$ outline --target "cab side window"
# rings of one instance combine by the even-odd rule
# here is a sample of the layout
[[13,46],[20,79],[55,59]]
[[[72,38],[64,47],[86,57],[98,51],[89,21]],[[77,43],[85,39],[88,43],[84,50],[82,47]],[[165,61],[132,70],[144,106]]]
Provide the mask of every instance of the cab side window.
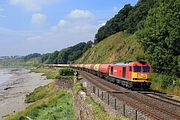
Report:
[[130,65],[129,67],[129,71],[132,71],[132,67]]

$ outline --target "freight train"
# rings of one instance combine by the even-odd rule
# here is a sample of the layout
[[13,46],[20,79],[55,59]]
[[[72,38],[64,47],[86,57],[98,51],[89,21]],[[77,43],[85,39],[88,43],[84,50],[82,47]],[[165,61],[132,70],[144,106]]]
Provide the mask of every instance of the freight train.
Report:
[[152,69],[149,63],[141,62],[135,61],[137,62],[126,62],[107,64],[50,64],[47,66],[54,67],[69,67],[81,70],[88,72],[105,79],[116,84],[132,89],[138,88],[145,89],[149,89],[151,84],[151,80],[150,76]]

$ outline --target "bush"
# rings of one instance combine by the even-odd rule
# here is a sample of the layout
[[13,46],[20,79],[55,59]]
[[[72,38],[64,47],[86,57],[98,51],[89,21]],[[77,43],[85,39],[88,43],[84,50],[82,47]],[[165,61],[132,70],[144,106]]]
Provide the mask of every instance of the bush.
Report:
[[59,75],[62,76],[73,76],[75,71],[76,70],[70,69],[64,68],[66,69],[60,69],[59,71]]
[[167,76],[166,75],[162,76],[162,78],[163,80],[161,86],[162,88],[166,88],[172,85],[173,85],[173,81],[175,78],[171,76]]

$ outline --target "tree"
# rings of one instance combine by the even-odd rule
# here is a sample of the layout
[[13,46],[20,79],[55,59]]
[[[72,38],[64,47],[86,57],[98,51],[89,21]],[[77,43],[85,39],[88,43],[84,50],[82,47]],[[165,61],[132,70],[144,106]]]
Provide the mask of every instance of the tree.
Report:
[[140,0],[133,8],[130,12],[128,17],[125,21],[125,22],[127,33],[133,34],[136,30],[137,32],[137,29],[143,25],[146,18],[150,9],[153,8],[157,1],[155,0]]
[[158,6],[150,11],[143,28],[137,32],[137,34],[140,38],[142,43],[143,43],[145,50],[150,56],[150,60],[154,68],[158,69],[159,72],[175,73],[178,69],[178,58],[180,54],[180,21],[179,23],[180,17],[180,13],[179,15],[180,7],[180,1],[178,0],[160,0]]
[[92,47],[92,41],[90,41],[86,43],[84,42],[79,43],[71,47],[65,48],[60,51],[56,51],[52,53],[43,55],[42,60],[45,63],[52,63],[57,64],[55,63],[65,64],[70,62],[74,62],[77,59],[85,52],[90,48]]
[[131,11],[133,7],[129,4],[128,4],[124,6],[124,8],[119,11],[117,15],[116,15],[111,19],[108,21],[107,22],[104,26],[100,27],[96,35],[95,34],[95,38],[94,43],[96,44],[101,41],[107,37],[120,31],[124,31],[126,29],[125,26],[125,20],[128,16],[130,11]]
[[30,54],[24,57],[24,60],[27,61],[33,58],[38,58],[39,57],[40,59],[41,55],[42,54],[36,53],[32,53],[34,54]]

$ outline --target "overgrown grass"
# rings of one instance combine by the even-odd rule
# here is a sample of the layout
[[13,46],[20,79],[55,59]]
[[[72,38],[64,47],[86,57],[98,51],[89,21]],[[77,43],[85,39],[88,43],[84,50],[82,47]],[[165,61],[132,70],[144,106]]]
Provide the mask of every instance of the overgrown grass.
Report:
[[[129,120],[126,118],[114,118],[110,117],[104,109],[103,106],[102,106],[94,101],[92,98],[93,97],[87,96],[86,98],[86,102],[92,106],[93,112],[93,117],[94,115],[95,119],[102,120]],[[84,88],[81,82],[77,82],[75,85],[75,89],[77,92],[82,91],[86,92],[86,88]],[[76,92],[75,94],[77,94]]]
[[94,117],[97,117],[94,119],[103,120],[130,120],[127,118],[122,118],[124,117],[120,118],[114,118],[110,117],[101,105],[95,102],[92,98],[88,96],[86,100],[87,100],[88,104],[91,104],[93,109]]
[[58,73],[59,75],[58,70],[49,68],[42,67],[39,67],[31,69],[31,72],[41,73],[45,73],[42,75],[44,75],[48,78],[46,79],[53,79],[57,78],[58,75]]
[[91,48],[86,52],[83,54],[81,58],[76,61],[76,63],[88,63],[86,64],[93,63],[110,63],[124,61],[131,61],[138,60],[141,58],[145,58],[146,54],[145,56],[144,51],[142,46],[138,41],[138,40],[135,35],[126,35],[125,33],[119,32],[107,38],[99,43],[95,46]]
[[[25,102],[28,103],[33,103],[23,111],[11,116],[7,117],[6,120],[26,120],[30,119],[37,120],[75,120],[75,116],[73,106],[72,98],[72,94],[70,91],[66,90],[59,90],[61,91],[55,90],[55,82],[53,82],[49,84],[44,86],[41,86],[37,88],[31,93],[27,95],[26,96]],[[45,73],[44,74],[48,79],[52,79],[57,78],[58,74],[59,76],[59,71],[55,69],[46,68],[42,67],[37,67],[39,68],[35,68],[31,69],[31,72]]]
[[85,87],[83,87],[82,83],[78,82],[74,85],[74,87],[78,94],[79,91],[83,91],[86,92],[87,91]]
[[[180,78],[178,78],[174,76],[167,75],[157,74],[154,73],[151,75],[152,79],[152,83],[151,87],[154,91],[155,90],[167,93],[173,95],[175,95],[180,96]],[[175,84],[173,84],[173,81],[175,81]]]
[[[29,120],[26,118],[29,118],[35,120],[75,120],[75,117],[73,109],[72,95],[69,91],[65,90],[57,91],[58,92],[53,92],[52,93],[53,89],[50,90],[49,89],[53,86],[54,88],[54,84],[51,83],[51,84],[47,86],[41,87],[35,90],[32,94],[27,97],[27,101],[30,102],[34,102],[33,104],[31,106],[27,107],[25,111],[17,113],[16,115],[10,116],[5,119],[8,120]],[[44,90],[48,90],[50,91],[46,91],[46,92],[48,95],[43,96],[45,92],[44,93]],[[42,97],[39,97],[40,96]],[[37,101],[35,102],[34,101]]]
[[61,79],[72,80],[74,76],[74,70],[73,69],[65,68],[57,69],[42,67],[43,66],[39,67],[36,67],[32,69],[31,68],[31,72],[41,73],[45,73],[43,75],[47,77],[47,79]]
[[46,98],[50,96],[55,92],[54,87],[55,89],[55,82],[53,82],[49,84],[44,86],[41,86],[37,88],[31,93],[27,95],[26,96],[25,102],[27,103],[31,103],[41,99]]

